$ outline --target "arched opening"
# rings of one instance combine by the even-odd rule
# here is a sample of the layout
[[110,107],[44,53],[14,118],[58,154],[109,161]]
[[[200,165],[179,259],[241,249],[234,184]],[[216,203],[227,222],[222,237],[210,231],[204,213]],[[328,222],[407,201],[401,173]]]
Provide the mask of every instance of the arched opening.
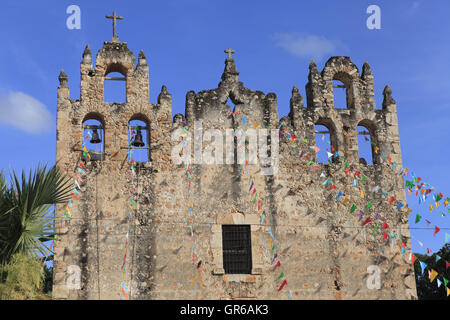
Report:
[[349,108],[353,106],[352,87],[352,80],[350,76],[346,73],[342,72],[337,72],[332,79],[332,86],[333,96],[334,108],[339,109],[344,109]]
[[127,82],[126,74],[126,70],[119,64],[113,64],[107,67],[104,79],[104,102],[110,102],[123,103],[127,102],[126,87],[126,80]]
[[378,163],[379,146],[377,144],[377,140],[375,127],[372,122],[367,120],[363,120],[358,124],[357,129],[358,150],[359,158],[359,163],[366,165],[372,165]]
[[137,115],[133,116],[128,125],[128,143],[129,147],[128,158],[129,162],[133,162],[141,163],[150,161],[150,151],[149,122],[143,115]]
[[[329,119],[319,119],[315,125],[315,130],[316,146],[320,148],[320,150],[317,154],[317,162],[326,164],[330,161],[334,161],[336,157],[334,156],[338,149],[337,146],[336,131],[333,122]],[[333,156],[330,156],[331,153]]]
[[84,147],[82,151],[82,159],[85,160],[95,161],[104,160],[104,150],[105,132],[103,122],[100,115],[96,114],[90,114],[85,117],[83,124],[83,136],[82,140],[84,143]]

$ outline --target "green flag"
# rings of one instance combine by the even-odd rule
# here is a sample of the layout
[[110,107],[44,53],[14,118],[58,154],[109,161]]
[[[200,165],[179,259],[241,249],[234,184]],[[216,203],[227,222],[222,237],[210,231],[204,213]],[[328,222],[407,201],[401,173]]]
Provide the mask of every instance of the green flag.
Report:
[[360,183],[365,181],[366,180],[366,176],[363,176],[361,180],[360,179]]
[[443,280],[446,287],[447,287],[448,281],[444,276],[443,279]]
[[420,221],[421,217],[418,213],[416,216],[415,222],[416,224]]
[[345,168],[346,170],[349,166],[349,163],[347,162],[345,162]]
[[355,204],[353,204],[351,208],[350,213],[353,213],[356,209],[357,208]]
[[372,206],[372,202],[369,202],[367,206],[367,207],[369,210]]
[[375,235],[375,234],[379,227],[380,226],[376,225],[374,226],[373,235]]
[[277,279],[278,280],[284,277],[284,271],[282,271],[280,275]]

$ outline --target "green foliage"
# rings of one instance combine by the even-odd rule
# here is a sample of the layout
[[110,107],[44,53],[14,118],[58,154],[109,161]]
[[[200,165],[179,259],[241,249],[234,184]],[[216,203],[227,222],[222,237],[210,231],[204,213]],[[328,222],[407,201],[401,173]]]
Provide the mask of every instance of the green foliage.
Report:
[[48,295],[44,294],[43,287],[43,275],[40,270],[42,266],[40,261],[24,254],[16,254],[10,258],[9,263],[0,268],[2,281],[0,281],[0,300],[20,300],[43,299],[49,299]]
[[27,179],[23,171],[20,180],[14,172],[11,175],[12,185],[8,188],[5,183],[2,175],[0,175],[0,264],[7,264],[16,253],[22,253],[30,256],[37,257],[48,254],[49,249],[45,242],[54,238],[54,221],[51,209],[54,204],[63,203],[69,199],[71,188],[70,180],[62,176],[62,175],[56,166],[48,170],[40,165],[34,173],[30,172]]
[[[416,277],[416,283],[419,300],[450,300],[450,296],[447,298],[447,293],[443,278],[444,277],[450,281],[450,269],[449,267],[446,271],[446,261],[450,261],[450,243],[447,243],[437,252],[430,256],[421,254],[413,254],[419,259],[415,261],[414,266]],[[431,284],[428,274],[428,270],[430,270],[433,269],[439,273],[437,277],[442,283],[438,289],[436,277]],[[419,260],[427,264],[427,268],[425,270],[423,276],[421,273],[422,271]],[[438,255],[442,258],[436,262],[436,255]],[[448,285],[450,288],[450,283]]]

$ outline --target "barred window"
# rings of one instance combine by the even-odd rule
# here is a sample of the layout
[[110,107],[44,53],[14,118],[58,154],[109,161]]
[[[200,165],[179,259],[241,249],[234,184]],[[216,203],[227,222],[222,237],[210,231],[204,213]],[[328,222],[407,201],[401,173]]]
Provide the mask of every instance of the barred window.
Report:
[[223,262],[224,268],[226,274],[250,274],[252,269],[251,237],[250,225],[222,225]]

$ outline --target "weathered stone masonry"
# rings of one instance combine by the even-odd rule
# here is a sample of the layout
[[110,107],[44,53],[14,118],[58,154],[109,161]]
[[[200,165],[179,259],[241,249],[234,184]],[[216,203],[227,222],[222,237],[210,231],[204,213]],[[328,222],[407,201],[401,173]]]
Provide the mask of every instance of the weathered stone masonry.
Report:
[[[65,219],[62,206],[57,206],[57,219],[65,220],[60,239],[55,246],[53,297],[59,299],[119,299],[122,277],[121,266],[128,219],[130,169],[127,160],[128,130],[129,121],[135,119],[145,121],[149,127],[150,161],[137,164],[136,192],[138,208],[133,220],[128,257],[128,285],[131,299],[194,299],[191,247],[194,241],[199,299],[286,299],[289,290],[293,299],[413,299],[417,297],[413,270],[405,254],[401,258],[399,245],[402,240],[410,248],[408,221],[405,214],[396,210],[380,192],[372,193],[373,185],[379,185],[405,204],[405,192],[402,178],[385,165],[380,152],[374,153],[374,165],[359,164],[356,128],[360,123],[370,131],[371,139],[401,167],[401,157],[397,121],[396,105],[389,87],[385,89],[382,109],[375,108],[372,71],[366,62],[361,73],[348,57],[330,57],[321,73],[314,62],[310,63],[306,95],[306,108],[297,87],[293,87],[289,115],[279,120],[276,95],[245,88],[239,77],[233,58],[227,57],[221,81],[216,89],[187,93],[185,115],[177,114],[172,118],[172,98],[164,85],[155,105],[149,103],[149,69],[145,55],[141,52],[136,60],[126,43],[114,39],[98,51],[94,68],[89,45],[85,50],[81,64],[81,87],[80,100],[70,100],[67,74],[61,72],[58,93],[57,126],[57,162],[63,172],[73,177],[81,155],[79,148],[83,133],[82,124],[86,119],[97,119],[104,127],[104,161],[87,161],[88,172],[82,185],[80,200],[73,201],[72,219]],[[397,245],[383,244],[379,233],[372,236],[372,227],[362,227],[357,214],[350,214],[348,206],[335,199],[336,194],[323,186],[320,173],[327,172],[328,166],[324,164],[314,172],[299,155],[298,150],[285,135],[280,138],[280,165],[278,175],[262,176],[258,165],[249,165],[262,202],[262,211],[258,211],[249,192],[248,178],[243,165],[192,165],[191,193],[189,197],[185,165],[174,165],[170,158],[172,147],[180,142],[171,141],[171,132],[185,122],[192,133],[194,121],[202,120],[204,130],[215,128],[223,130],[239,125],[244,117],[249,120],[242,129],[252,127],[254,122],[277,129],[281,124],[300,141],[307,138],[309,145],[303,144],[304,150],[312,150],[315,143],[314,125],[323,124],[330,130],[332,144],[343,158],[375,184],[352,186],[353,176],[343,174],[343,164],[336,160],[333,184],[368,217],[380,211],[382,217],[377,223],[389,222],[390,231],[399,234]],[[238,275],[223,274],[221,224],[251,224],[252,274]],[[104,77],[111,72],[119,72],[126,77],[126,103],[104,103]],[[289,285],[277,293],[279,269],[274,269],[267,237],[260,222],[263,211],[274,234],[277,251]],[[347,89],[347,109],[334,109],[332,80],[341,80]],[[382,286],[381,290],[371,290],[366,287],[367,269],[371,265],[380,266]],[[81,268],[81,289],[75,290],[67,288],[67,269],[72,264]],[[185,216],[191,203],[194,218],[192,238]],[[371,210],[364,209],[369,200],[375,204]],[[226,103],[229,97],[235,105],[234,111]],[[360,188],[364,188],[366,197],[360,198]],[[314,160],[317,155],[312,151],[307,153]]]

